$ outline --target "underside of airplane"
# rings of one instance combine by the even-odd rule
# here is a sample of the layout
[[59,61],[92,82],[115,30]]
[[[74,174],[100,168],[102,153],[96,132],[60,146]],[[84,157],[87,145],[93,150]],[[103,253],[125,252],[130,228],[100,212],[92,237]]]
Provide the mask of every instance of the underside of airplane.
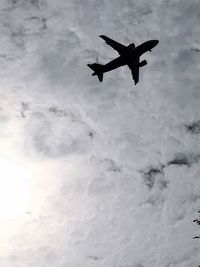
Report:
[[104,65],[103,64],[95,63],[86,65],[94,71],[92,75],[93,76],[97,75],[98,78],[101,83],[103,80],[103,74],[110,71],[125,65],[127,65],[131,71],[132,77],[136,85],[139,81],[139,68],[145,66],[148,62],[145,60],[140,61],[140,56],[144,53],[148,51],[152,51],[150,50],[157,45],[159,41],[157,40],[151,40],[144,43],[136,47],[134,43],[132,43],[127,46],[124,45],[104,35],[100,35],[100,39],[101,38],[110,46],[115,50],[118,52],[119,56],[113,60]]

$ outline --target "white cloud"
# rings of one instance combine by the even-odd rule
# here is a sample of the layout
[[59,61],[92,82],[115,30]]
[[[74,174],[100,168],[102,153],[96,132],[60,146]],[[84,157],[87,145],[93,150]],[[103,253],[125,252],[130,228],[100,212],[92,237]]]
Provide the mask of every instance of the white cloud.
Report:
[[[199,1],[118,1],[111,2],[99,1],[21,1],[2,1],[0,25],[0,151],[2,156],[10,157],[29,173],[27,177],[29,195],[31,199],[27,211],[11,220],[1,218],[6,222],[1,226],[0,243],[3,244],[0,260],[0,267],[32,266],[53,267],[93,266],[127,267],[164,266],[199,266],[199,244],[192,238],[199,230],[191,223],[200,205],[199,192],[199,134],[198,130],[199,112],[199,54],[197,49],[199,42]],[[148,64],[141,72],[140,83],[134,87],[128,68],[121,68],[105,75],[104,82],[100,84],[87,68],[87,64],[97,59],[101,62],[106,62],[118,55],[98,38],[98,34],[105,34],[124,43],[134,42],[138,44],[149,39],[159,39],[160,43],[150,54],[142,56],[148,60]]]

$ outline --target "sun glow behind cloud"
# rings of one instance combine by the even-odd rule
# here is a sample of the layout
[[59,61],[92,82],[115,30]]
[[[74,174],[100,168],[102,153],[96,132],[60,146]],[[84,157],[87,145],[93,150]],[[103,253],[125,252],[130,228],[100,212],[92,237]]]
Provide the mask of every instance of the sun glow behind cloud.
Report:
[[[44,234],[42,219],[52,215],[51,209],[53,204],[52,201],[59,191],[65,174],[69,175],[73,175],[73,165],[68,162],[64,162],[67,166],[60,171],[63,161],[51,161],[39,158],[40,160],[27,157],[14,146],[10,144],[9,146],[6,141],[0,147],[0,227],[0,250],[6,257],[13,250],[18,249],[21,245],[32,246],[32,233],[34,232],[35,239],[33,241],[43,242]],[[51,229],[51,224],[47,227],[45,224],[45,232],[49,226]],[[58,175],[59,170],[61,175]]]
[[[22,216],[29,214],[33,217],[37,217],[40,213],[45,204],[46,198],[50,195],[55,191],[60,188],[60,182],[58,178],[55,185],[55,178],[59,169],[61,164],[56,161],[50,164],[50,162],[45,160],[37,161],[39,160],[28,160],[21,154],[17,155],[13,150],[13,154],[9,149],[9,157],[7,153],[1,153],[0,156],[0,222],[5,222],[9,220],[15,220],[19,221],[23,220]],[[64,169],[70,169],[70,167],[66,168]]]
[[1,156],[0,157],[0,220],[13,219],[17,217],[26,212],[29,205],[29,197],[27,176],[27,172],[23,165],[13,159]]

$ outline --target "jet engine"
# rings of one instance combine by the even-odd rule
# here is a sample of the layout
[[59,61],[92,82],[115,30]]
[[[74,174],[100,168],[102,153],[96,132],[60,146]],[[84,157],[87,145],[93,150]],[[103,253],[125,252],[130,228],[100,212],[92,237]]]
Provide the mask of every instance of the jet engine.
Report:
[[139,67],[142,67],[146,65],[147,63],[147,61],[146,60],[142,60],[139,64]]
[[128,45],[129,50],[130,49],[134,49],[135,48],[135,44],[133,43],[132,43]]

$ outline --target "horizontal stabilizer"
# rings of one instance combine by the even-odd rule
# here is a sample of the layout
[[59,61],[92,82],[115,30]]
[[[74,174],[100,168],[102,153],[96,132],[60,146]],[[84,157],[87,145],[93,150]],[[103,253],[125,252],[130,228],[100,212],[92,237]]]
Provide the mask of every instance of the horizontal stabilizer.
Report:
[[97,75],[100,82],[104,81],[103,80],[103,73],[101,73]]
[[95,72],[91,75],[93,76],[97,75],[100,82],[104,81],[103,80],[103,71],[104,65],[96,63],[92,63],[94,64],[88,64],[87,66],[93,70]]

